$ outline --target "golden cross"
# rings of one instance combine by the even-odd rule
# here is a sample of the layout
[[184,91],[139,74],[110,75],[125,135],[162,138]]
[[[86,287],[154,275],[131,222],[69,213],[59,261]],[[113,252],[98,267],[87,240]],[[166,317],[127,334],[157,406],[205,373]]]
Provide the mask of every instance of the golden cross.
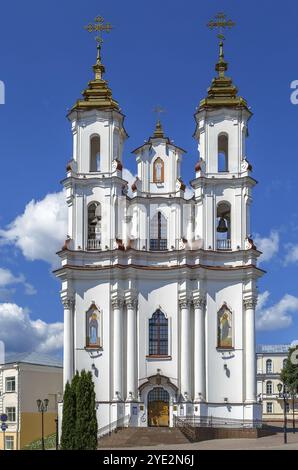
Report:
[[165,112],[165,109],[158,105],[152,110],[156,113],[157,117],[158,115],[158,121],[160,118],[160,114]]
[[103,32],[110,32],[113,26],[109,23],[104,24],[104,18],[100,16],[98,16],[94,19],[95,24],[90,23],[86,26],[84,28],[90,33],[96,32],[98,34],[95,38],[98,44],[102,44],[103,40],[101,36],[102,31]]
[[221,12],[215,16],[216,17],[207,24],[207,25],[212,31],[214,28],[218,28],[218,32],[217,36],[220,40],[221,41],[225,39],[225,37],[223,33],[226,28],[230,29],[236,25],[237,24],[230,19],[228,21],[225,14]]

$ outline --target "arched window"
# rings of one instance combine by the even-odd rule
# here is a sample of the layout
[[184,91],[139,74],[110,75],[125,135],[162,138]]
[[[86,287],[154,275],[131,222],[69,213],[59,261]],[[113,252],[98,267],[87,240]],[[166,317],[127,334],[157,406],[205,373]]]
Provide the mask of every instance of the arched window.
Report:
[[273,392],[273,388],[272,383],[271,381],[267,381],[266,384],[266,393],[267,395],[271,395]]
[[164,181],[164,163],[163,161],[159,156],[155,161],[153,165],[153,182],[156,183],[163,183]]
[[218,139],[218,172],[227,172],[228,170],[228,135],[226,134],[219,134]]
[[149,320],[149,355],[157,356],[161,356],[168,355],[168,320],[159,308],[152,316]]
[[217,348],[233,348],[232,331],[232,313],[225,303],[218,312],[217,317]]
[[266,364],[266,373],[268,374],[273,372],[273,366],[272,361],[271,359],[267,359]]
[[150,235],[150,250],[155,250],[160,251],[167,250],[167,221],[164,215],[159,211],[151,218]]
[[88,249],[100,249],[101,247],[101,206],[98,202],[94,202],[88,205]]
[[95,305],[93,304],[88,311],[86,315],[86,347],[94,348],[98,348],[101,347],[100,336],[100,313]]
[[229,202],[220,202],[217,207],[217,226],[216,230],[217,234],[217,250],[227,250],[231,249],[231,208]]
[[98,135],[94,135],[96,136],[91,137],[90,144],[90,172],[96,172],[100,171],[100,138]]

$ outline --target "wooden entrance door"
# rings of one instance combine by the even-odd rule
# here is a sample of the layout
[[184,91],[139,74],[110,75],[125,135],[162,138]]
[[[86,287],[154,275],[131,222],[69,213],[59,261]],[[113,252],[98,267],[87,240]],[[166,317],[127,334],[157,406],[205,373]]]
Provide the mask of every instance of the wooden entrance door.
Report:
[[149,426],[153,426],[162,427],[160,426],[169,427],[169,396],[168,392],[164,389],[160,387],[156,387],[148,393],[148,420]]

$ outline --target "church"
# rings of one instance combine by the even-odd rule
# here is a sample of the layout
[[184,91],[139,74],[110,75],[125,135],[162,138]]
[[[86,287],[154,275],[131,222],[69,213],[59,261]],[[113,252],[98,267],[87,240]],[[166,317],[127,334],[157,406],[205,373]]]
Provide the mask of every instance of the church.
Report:
[[67,166],[63,182],[68,209],[68,236],[60,252],[61,266],[55,273],[62,283],[61,297],[64,308],[64,384],[71,380],[76,370],[91,370],[95,386],[99,433],[122,422],[138,427],[175,425],[176,418],[201,417],[247,421],[252,424],[261,418],[261,407],[256,396],[255,310],[257,299],[257,282],[264,272],[256,266],[260,254],[250,236],[250,209],[255,183],[245,147],[251,110],[227,73],[228,68],[221,39],[215,77],[195,110],[194,137],[198,145],[198,156],[191,183],[194,195],[186,197],[186,187],[181,176],[181,167],[185,151],[166,134],[159,119],[148,139],[132,152],[136,161],[137,175],[131,188],[123,176],[123,147],[128,136],[124,124],[124,115],[104,77],[105,69],[101,59],[101,46],[98,42],[96,63],[93,67],[93,77],[68,114],[73,139],[73,155]]

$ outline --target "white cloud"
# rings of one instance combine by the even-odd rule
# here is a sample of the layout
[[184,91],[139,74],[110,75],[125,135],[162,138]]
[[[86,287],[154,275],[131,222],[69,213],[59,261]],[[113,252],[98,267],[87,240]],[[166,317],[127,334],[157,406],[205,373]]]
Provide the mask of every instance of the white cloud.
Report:
[[289,264],[298,262],[298,245],[297,245],[290,243],[288,244],[286,244],[285,247],[287,251],[286,256],[285,254],[284,264],[287,265]]
[[254,241],[258,250],[259,250],[263,253],[260,257],[260,262],[265,262],[271,260],[274,255],[278,252],[279,246],[279,235],[277,231],[273,230],[270,233],[269,237],[262,237],[258,234],[254,237]]
[[15,289],[13,288],[8,288],[8,286],[16,285],[17,284],[21,284],[24,286],[25,292],[28,295],[32,295],[36,294],[36,290],[35,289],[31,284],[27,282],[23,274],[21,274],[18,276],[14,276],[10,270],[5,268],[0,268],[0,297],[3,298],[7,293],[8,297],[11,293],[14,293]]
[[256,311],[256,323],[257,329],[262,330],[271,330],[287,328],[293,323],[292,314],[298,313],[298,297],[287,294],[284,295],[279,302],[267,308],[266,305],[270,295],[268,291],[263,292],[265,293],[260,294]]
[[48,194],[40,201],[31,200],[26,206],[23,214],[17,216],[11,224],[4,230],[0,230],[1,243],[8,243],[13,244],[20,249],[25,258],[29,260],[43,260],[53,265],[57,262],[56,251],[61,248],[66,237],[67,233],[67,209],[64,192]]
[[63,323],[59,322],[53,323],[47,323],[41,320],[31,320],[28,310],[21,307],[14,303],[0,303],[0,338],[5,344],[5,348],[7,352],[29,352],[34,351],[44,353],[51,353],[59,351],[62,347],[63,343]]

